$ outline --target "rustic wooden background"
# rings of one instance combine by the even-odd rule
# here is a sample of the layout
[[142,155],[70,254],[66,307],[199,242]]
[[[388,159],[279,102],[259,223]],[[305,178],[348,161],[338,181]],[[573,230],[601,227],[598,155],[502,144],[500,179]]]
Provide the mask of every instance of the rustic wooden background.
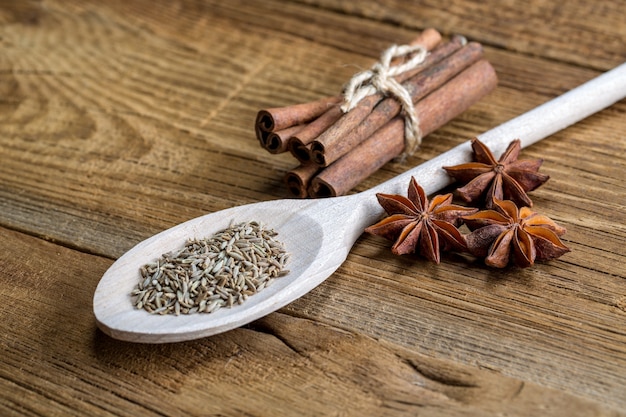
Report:
[[167,345],[137,345],[113,340],[96,330],[90,300],[100,277],[117,257],[148,236],[188,219],[235,205],[288,197],[280,178],[295,165],[290,156],[263,154],[253,134],[253,119],[260,108],[304,102],[335,93],[356,70],[369,66],[385,47],[410,40],[422,29],[433,26],[447,36],[457,33],[482,43],[501,80],[497,90],[424,141],[421,151],[402,164],[392,162],[362,183],[356,191],[373,186],[626,61],[626,4],[623,0],[443,1],[234,0],[226,2],[202,0],[0,0],[0,391],[0,415],[38,415],[359,416],[410,415],[613,415],[626,412],[626,106],[624,101],[523,151],[523,157],[544,157],[543,171],[553,178],[533,194],[536,207],[569,229],[564,241],[573,251],[556,261],[523,270],[494,271],[462,258],[447,258],[439,267],[415,257],[393,257],[384,241],[367,235],[359,239],[345,265],[314,291],[280,311],[246,327],[201,340]]

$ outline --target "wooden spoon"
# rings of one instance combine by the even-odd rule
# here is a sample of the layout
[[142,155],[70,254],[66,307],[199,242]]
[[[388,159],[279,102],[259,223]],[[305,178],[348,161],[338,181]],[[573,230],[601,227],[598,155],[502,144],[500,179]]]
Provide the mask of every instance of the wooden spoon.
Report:
[[[349,196],[312,200],[282,200],[262,202],[228,209],[193,219],[158,234],[140,243],[117,260],[104,274],[94,294],[93,307],[98,326],[105,333],[117,339],[136,342],[155,343],[175,342],[204,337],[236,328],[277,310],[307,293],[326,279],[343,263],[352,247],[365,228],[378,220],[383,213],[375,197],[377,192],[404,194],[412,175],[429,195],[450,184],[451,180],[441,167],[465,163],[471,159],[471,145],[467,142],[370,190]],[[274,281],[271,286],[248,298],[243,304],[221,309],[213,313],[200,313],[185,315],[155,315],[134,308],[130,294],[139,281],[139,268],[167,252],[181,248],[189,237],[206,238],[229,226],[231,222],[253,221],[257,221],[279,232],[278,238],[292,255],[288,264],[289,274]],[[511,140],[519,137],[524,148],[626,97],[626,63],[559,97],[477,137],[497,155],[502,153]]]

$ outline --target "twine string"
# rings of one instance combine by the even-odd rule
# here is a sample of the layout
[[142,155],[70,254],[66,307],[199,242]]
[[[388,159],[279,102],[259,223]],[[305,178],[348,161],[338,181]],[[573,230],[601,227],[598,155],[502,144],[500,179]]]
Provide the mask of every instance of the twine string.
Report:
[[[420,65],[426,58],[428,51],[421,45],[394,45],[383,52],[379,61],[368,70],[355,74],[346,86],[344,92],[344,102],[340,109],[345,113],[353,109],[363,99],[371,95],[379,93],[385,96],[391,96],[400,102],[405,122],[405,149],[402,156],[413,154],[421,143],[422,136],[417,115],[415,111],[412,99],[408,91],[394,77],[400,74],[413,69]],[[392,60],[401,58],[405,59],[410,58],[396,65],[392,65]]]

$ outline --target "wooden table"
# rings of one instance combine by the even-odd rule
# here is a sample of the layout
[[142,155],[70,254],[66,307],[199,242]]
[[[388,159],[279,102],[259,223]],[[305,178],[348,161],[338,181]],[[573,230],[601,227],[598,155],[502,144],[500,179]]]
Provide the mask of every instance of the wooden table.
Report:
[[407,415],[614,415],[626,412],[626,104],[625,100],[523,151],[523,157],[544,159],[542,170],[552,178],[532,194],[537,208],[569,229],[563,240],[573,250],[557,260],[525,269],[492,270],[467,258],[450,257],[437,266],[415,256],[395,257],[384,240],[364,235],[355,245],[344,266],[313,291],[283,309],[245,327],[200,340],[166,345],[132,344],[111,339],[96,329],[91,302],[98,280],[115,259],[143,239],[190,218],[240,204],[289,197],[281,182],[284,173],[296,165],[290,154],[270,155],[260,149],[252,128],[258,109],[310,101],[336,93],[357,69],[370,66],[387,45],[408,41],[425,28],[434,27],[446,36],[458,33],[481,43],[499,76],[499,88],[454,120],[425,139],[420,151],[403,163],[389,163],[353,190],[365,190],[560,94],[626,61],[626,5],[623,0],[502,2],[498,1],[294,1],[0,0],[0,415],[364,416]]

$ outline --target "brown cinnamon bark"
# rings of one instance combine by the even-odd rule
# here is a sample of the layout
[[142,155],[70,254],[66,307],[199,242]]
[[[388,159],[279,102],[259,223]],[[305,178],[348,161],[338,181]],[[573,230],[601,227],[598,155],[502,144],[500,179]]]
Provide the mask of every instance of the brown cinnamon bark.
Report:
[[[360,123],[349,125],[350,131],[341,133],[331,127],[311,143],[311,161],[321,166],[327,166],[347,153],[354,147],[368,138],[376,131],[401,112],[401,105],[395,98],[389,97],[379,102]],[[434,65],[427,68],[402,84],[415,103],[462,71],[480,59],[483,53],[482,46],[475,42],[471,42]],[[366,101],[369,97],[362,101]]]
[[[310,155],[314,162],[321,166],[326,166],[370,135],[358,137],[351,136],[351,132],[358,126],[367,119],[378,104],[385,99],[384,94],[378,93],[367,97],[360,101],[357,106],[342,116],[337,122],[321,133],[318,137],[311,141],[313,144],[311,149],[314,154]],[[463,36],[454,36],[451,41],[437,47],[428,56],[420,66],[413,70],[397,75],[396,80],[402,83],[407,82],[429,67],[443,60],[462,47],[466,41]],[[334,153],[329,154],[330,158],[326,157],[325,150],[333,147]],[[346,136],[350,142],[346,144]]]
[[436,45],[440,43],[442,38],[440,33],[436,29],[432,28],[426,28],[412,41],[408,44],[415,46],[418,45],[422,45],[428,50],[433,49]]
[[[386,163],[401,154],[404,149],[404,119],[396,117],[341,158],[321,171],[311,182],[308,194],[312,197],[325,197],[343,195]],[[492,66],[485,60],[480,60],[459,74],[416,104],[415,109],[418,115],[423,136],[427,135],[459,115],[497,86],[497,76]]]
[[[339,95],[332,97],[328,97],[312,102],[262,110],[258,112],[255,123],[255,132],[258,139],[263,147],[268,143],[272,143],[269,139],[270,133],[282,130],[293,126],[305,124],[317,118],[331,108],[332,106],[341,102],[343,97]],[[441,40],[441,36],[439,32],[432,28],[428,28],[422,32],[419,36],[410,43],[412,45],[422,45],[428,50],[432,50]],[[282,143],[278,144],[274,143],[275,148],[286,150],[288,145]],[[280,136],[273,136],[272,140],[280,140]]]
[[[303,125],[327,111],[331,107],[341,102],[342,96],[336,96],[334,97],[328,97],[312,102],[277,108],[273,108],[259,111],[256,118],[255,125],[255,130],[256,136],[262,147],[273,153],[279,153],[267,148],[268,144],[273,144],[274,149],[275,147],[287,151],[287,143],[271,143],[270,138],[271,134],[296,126]],[[273,136],[272,140],[282,140],[280,136]],[[284,142],[288,142],[289,137]]]
[[259,138],[262,146],[269,152],[273,154],[281,153],[286,151],[290,139],[296,134],[297,134],[307,127],[307,125],[297,125],[273,132],[264,132]]
[[292,155],[302,163],[308,163],[310,160],[310,146],[307,146],[341,117],[343,113],[340,108],[340,104],[335,104],[323,114],[311,122],[303,129],[289,139],[287,146]]
[[343,97],[339,96],[327,97],[311,102],[276,108],[265,109],[258,112],[255,124],[261,130],[267,132],[275,132],[289,127],[306,123],[314,119],[324,112],[333,105],[341,101]]
[[308,189],[310,185],[310,182],[321,169],[315,164],[301,164],[301,165],[287,172],[284,177],[284,182],[289,192],[295,197],[300,198],[304,198],[308,197]]
[[[374,94],[364,99],[353,109],[345,114],[339,111],[339,103],[336,108],[331,108],[328,112],[309,124],[305,129],[290,139],[288,146],[289,151],[302,163],[311,161],[310,146],[306,146],[315,141],[323,144],[327,138],[340,138],[351,131],[354,127],[360,124],[385,97],[381,94]],[[463,37],[456,35],[450,41],[436,47],[418,68],[398,75],[396,79],[401,82],[408,80],[430,66],[440,61],[461,48],[467,40]],[[419,38],[411,43],[418,43]],[[325,164],[317,163],[322,166]]]

